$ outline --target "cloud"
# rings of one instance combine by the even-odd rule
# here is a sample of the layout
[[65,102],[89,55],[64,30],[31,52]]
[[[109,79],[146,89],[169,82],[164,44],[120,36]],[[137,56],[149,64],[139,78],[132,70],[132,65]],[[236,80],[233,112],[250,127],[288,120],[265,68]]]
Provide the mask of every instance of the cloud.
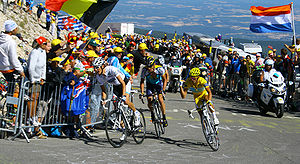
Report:
[[287,33],[275,33],[277,34],[271,33],[258,33],[260,34],[256,33],[252,33],[252,35],[257,35],[255,36],[264,37],[262,36],[268,37],[268,38],[277,40],[289,38],[291,37],[291,34]]
[[228,25],[216,25],[213,27],[222,27],[220,28],[228,27]]
[[137,23],[136,26],[138,27],[147,28],[152,27],[152,25],[146,24],[141,24]]
[[194,8],[194,6],[189,6],[177,4],[178,5],[174,5],[174,7],[179,8]]
[[162,5],[162,3],[157,3],[149,1],[128,1],[127,3],[131,4],[144,5]]
[[205,19],[206,22],[207,20],[207,23],[211,24],[213,22],[209,19]]
[[165,17],[153,16],[149,17],[144,18],[147,20],[158,20],[167,19]]
[[172,22],[164,22],[161,24],[175,27],[191,26],[204,26],[204,24],[202,24],[194,22],[188,22],[188,23],[181,21],[176,21]]
[[198,11],[202,9],[196,8],[192,8],[193,11]]
[[232,26],[229,28],[236,30],[249,30],[249,27],[245,27],[237,26]]
[[237,18],[241,18],[245,17],[246,18],[250,18],[251,16],[251,14],[247,15],[225,15],[222,17],[230,17]]

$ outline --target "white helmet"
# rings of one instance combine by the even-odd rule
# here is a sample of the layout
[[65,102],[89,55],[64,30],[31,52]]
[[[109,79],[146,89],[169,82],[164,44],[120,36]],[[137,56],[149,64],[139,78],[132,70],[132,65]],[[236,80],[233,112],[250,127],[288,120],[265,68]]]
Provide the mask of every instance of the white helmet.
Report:
[[102,58],[103,57],[100,57],[96,58],[93,62],[93,66],[98,68],[102,66],[105,62]]
[[272,59],[268,59],[267,61],[266,59],[265,65],[271,65],[273,68],[274,62]]

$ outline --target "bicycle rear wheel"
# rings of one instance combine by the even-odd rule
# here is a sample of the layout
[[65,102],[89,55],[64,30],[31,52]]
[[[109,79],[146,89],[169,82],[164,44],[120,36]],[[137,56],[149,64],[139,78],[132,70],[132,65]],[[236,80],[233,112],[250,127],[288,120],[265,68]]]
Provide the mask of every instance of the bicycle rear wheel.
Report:
[[133,137],[135,141],[137,144],[141,144],[144,141],[146,133],[146,125],[145,118],[142,112],[139,109],[140,115],[140,126],[136,127],[134,127],[133,133]]
[[219,148],[219,138],[212,119],[207,119],[207,117],[205,117],[202,113],[200,117],[201,118],[202,128],[204,135],[208,144],[211,148],[213,151],[217,151]]
[[121,114],[119,110],[114,110],[108,114],[105,124],[105,130],[107,138],[109,142],[113,147],[118,148],[122,146],[124,144],[127,137],[127,133],[128,129],[126,122],[125,124],[125,119],[123,115]]

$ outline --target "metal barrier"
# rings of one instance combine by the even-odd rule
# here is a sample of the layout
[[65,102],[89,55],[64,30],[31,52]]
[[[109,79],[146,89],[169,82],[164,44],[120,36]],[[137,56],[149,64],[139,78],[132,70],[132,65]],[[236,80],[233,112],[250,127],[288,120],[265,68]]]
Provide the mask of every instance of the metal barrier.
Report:
[[[80,114],[76,115],[72,114],[73,101],[80,101],[76,99],[76,95],[73,95],[74,87],[71,95],[67,96],[67,101],[71,101],[66,106],[61,100],[63,96],[67,95],[66,91],[66,87],[59,84],[49,83],[42,84],[40,83],[31,84],[29,81],[24,82],[24,78],[19,83],[12,82],[11,86],[15,89],[9,89],[10,93],[6,97],[6,104],[4,104],[0,111],[1,115],[0,119],[6,121],[10,120],[14,122],[14,126],[0,126],[0,136],[6,132],[10,132],[14,134],[12,140],[21,135],[23,135],[28,143],[30,142],[28,135],[40,128],[47,127],[57,127],[72,126],[77,125],[77,127],[81,129],[88,137],[93,137],[86,128],[87,127],[102,123],[104,121],[100,121],[87,124],[83,124],[80,119]],[[113,85],[107,85],[107,98],[112,100],[113,90]],[[11,109],[15,109],[15,115],[13,116],[14,120],[12,118],[8,118]],[[108,108],[106,113],[109,113],[112,108],[112,102],[108,101]],[[18,84],[19,87],[16,87],[15,84]],[[85,113],[86,109],[81,112]],[[16,93],[19,95],[16,98]],[[68,112],[67,110],[61,107],[67,108]],[[70,92],[72,89],[69,88]],[[13,96],[15,93],[15,97]]]
[[6,91],[2,90],[1,91],[1,95],[0,101],[1,105],[0,110],[0,138],[2,139],[7,137],[9,132],[10,133],[16,134],[19,126],[20,113],[22,98],[22,91],[21,86],[22,86],[24,82],[24,78],[20,79],[15,78],[15,80],[11,82],[7,82],[7,87]]

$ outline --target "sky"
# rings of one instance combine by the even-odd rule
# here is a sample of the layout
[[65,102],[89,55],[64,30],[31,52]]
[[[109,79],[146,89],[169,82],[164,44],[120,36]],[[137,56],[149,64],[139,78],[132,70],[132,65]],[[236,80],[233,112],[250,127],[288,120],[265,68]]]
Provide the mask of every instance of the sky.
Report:
[[[176,30],[178,34],[182,34],[184,32],[197,32],[213,36],[221,34],[226,38],[230,37],[257,40],[290,40],[292,36],[292,33],[274,33],[262,34],[252,33],[249,28],[251,17],[250,6],[258,6],[269,7],[289,4],[292,1],[282,0],[213,0],[205,0],[207,1],[199,0],[119,0],[119,1],[105,22],[135,23],[135,27],[146,29],[174,33]],[[296,33],[300,33],[300,2],[294,2],[295,24]]]

